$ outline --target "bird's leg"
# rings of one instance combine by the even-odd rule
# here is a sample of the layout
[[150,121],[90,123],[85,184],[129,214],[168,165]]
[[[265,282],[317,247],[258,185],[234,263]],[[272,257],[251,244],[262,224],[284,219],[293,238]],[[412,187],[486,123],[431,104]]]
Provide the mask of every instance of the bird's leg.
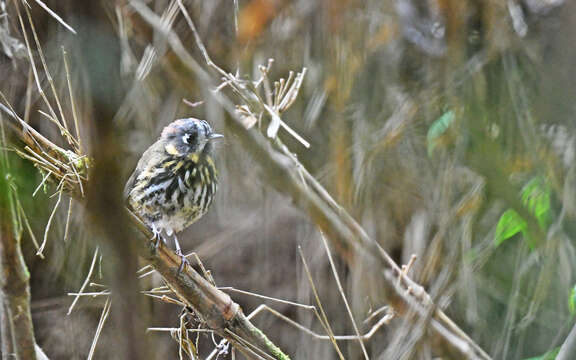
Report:
[[[153,235],[151,239],[149,240],[154,241],[156,242],[155,243],[156,250],[159,246],[161,238],[162,240],[161,232],[162,231],[158,230],[154,223],[153,225],[152,223],[151,228]],[[163,239],[164,242],[167,242],[165,241],[167,240]]]
[[185,256],[183,254],[181,250],[181,248],[175,233],[174,232],[173,237],[174,241],[176,250],[176,254],[179,255],[181,259],[181,263],[178,269],[178,273],[179,273],[183,270],[185,265],[189,265],[189,263]]

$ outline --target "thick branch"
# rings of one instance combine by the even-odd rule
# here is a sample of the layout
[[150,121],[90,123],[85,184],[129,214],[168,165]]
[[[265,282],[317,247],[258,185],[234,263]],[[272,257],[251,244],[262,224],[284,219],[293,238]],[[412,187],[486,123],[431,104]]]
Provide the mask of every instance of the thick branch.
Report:
[[[9,349],[19,359],[36,359],[34,334],[30,308],[29,272],[26,267],[21,250],[19,240],[15,238],[10,209],[10,191],[6,180],[7,174],[0,164],[0,283],[2,294],[3,321],[2,330],[10,330],[11,337],[3,335],[2,341],[11,341],[11,344],[4,343],[2,349]],[[10,357],[9,353],[2,356]]]
[[192,308],[203,318],[209,328],[232,343],[249,358],[254,358],[251,352],[246,350],[244,345],[239,344],[237,337],[254,346],[275,359],[290,359],[257,328],[247,319],[239,305],[232,300],[229,295],[216,288],[192,268],[187,265],[183,271],[178,271],[182,259],[170,249],[162,245],[157,248],[153,243],[147,240],[152,237],[152,232],[130,211],[131,218],[145,236],[139,243],[142,257],[146,259],[163,278],[171,289],[177,294],[179,299]]

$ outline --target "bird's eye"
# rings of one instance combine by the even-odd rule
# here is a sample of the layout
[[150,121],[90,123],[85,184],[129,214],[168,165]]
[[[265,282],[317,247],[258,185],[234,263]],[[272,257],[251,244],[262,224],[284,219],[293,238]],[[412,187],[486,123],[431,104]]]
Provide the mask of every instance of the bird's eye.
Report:
[[191,132],[193,133],[186,133],[182,136],[182,140],[185,144],[194,145],[197,141],[197,137],[198,137],[197,133]]

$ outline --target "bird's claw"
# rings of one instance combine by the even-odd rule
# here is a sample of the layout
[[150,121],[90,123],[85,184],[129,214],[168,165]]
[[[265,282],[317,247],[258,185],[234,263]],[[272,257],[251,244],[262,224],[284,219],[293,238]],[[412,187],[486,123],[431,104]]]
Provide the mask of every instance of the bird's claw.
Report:
[[156,249],[158,249],[160,245],[161,241],[166,242],[166,241],[161,234],[161,230],[160,232],[155,226],[152,226],[151,230],[152,230],[153,235],[150,240],[154,242],[155,248]]
[[186,257],[185,257],[180,249],[178,249],[174,252],[181,258],[181,262],[179,266],[178,271],[177,273],[180,274],[187,264],[189,266],[190,264]]
[[162,242],[161,236],[158,234],[159,235],[154,235],[156,236],[151,239],[154,241],[154,245],[156,250],[160,247],[160,245]]
[[158,250],[158,249],[162,243],[166,244],[167,242],[166,238],[159,233],[156,233],[151,239],[153,242],[156,250]]

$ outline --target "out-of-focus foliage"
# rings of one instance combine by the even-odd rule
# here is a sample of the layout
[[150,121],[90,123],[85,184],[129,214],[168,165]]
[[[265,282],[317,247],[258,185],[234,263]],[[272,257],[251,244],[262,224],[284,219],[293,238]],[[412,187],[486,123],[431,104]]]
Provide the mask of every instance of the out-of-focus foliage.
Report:
[[445,113],[439,118],[433,122],[429,129],[427,134],[428,150],[428,154],[431,155],[435,147],[441,142],[443,137],[446,137],[447,132],[454,121],[455,116],[454,111],[450,110]]
[[503,241],[510,238],[519,233],[521,233],[526,237],[527,224],[525,220],[521,218],[515,210],[509,209],[504,212],[499,221],[496,229],[495,242],[496,246],[500,245]]
[[525,360],[554,360],[560,349],[561,348],[556,348],[552,350],[551,350],[540,356],[529,358]]
[[576,286],[571,289],[569,299],[569,306],[570,314],[572,315],[576,315]]

